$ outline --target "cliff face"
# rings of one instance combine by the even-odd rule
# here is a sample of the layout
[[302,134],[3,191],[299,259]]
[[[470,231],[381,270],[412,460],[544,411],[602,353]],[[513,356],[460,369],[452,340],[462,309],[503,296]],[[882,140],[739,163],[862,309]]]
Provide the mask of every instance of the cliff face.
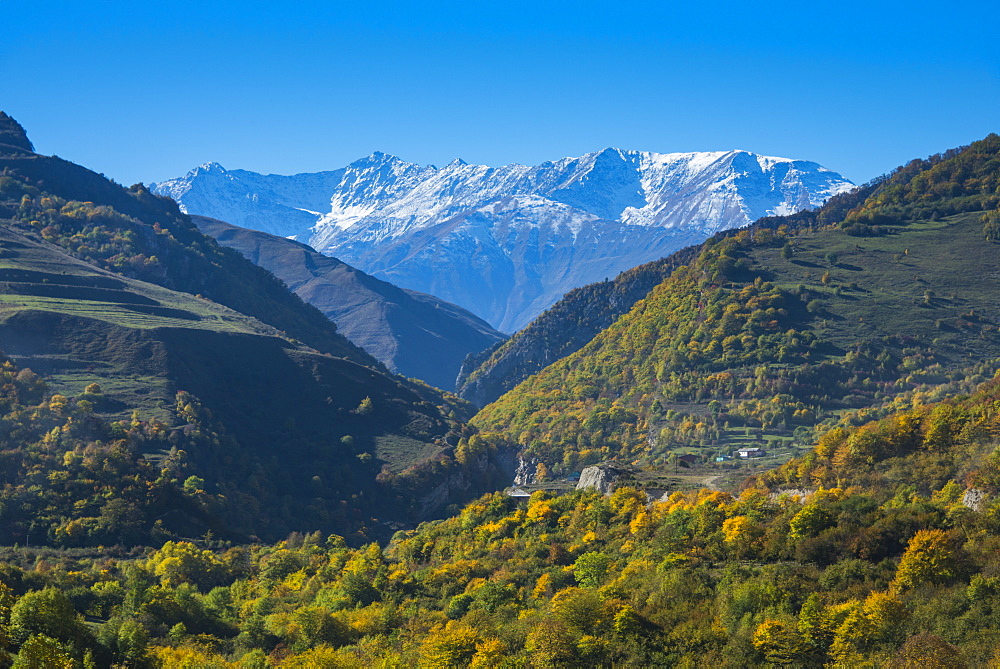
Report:
[[424,465],[423,469],[431,478],[424,479],[419,472],[409,480],[400,480],[400,485],[394,486],[400,500],[410,495],[410,517],[414,523],[435,519],[447,512],[450,505],[460,505],[487,492],[504,489],[514,479],[519,463],[516,446],[509,446],[480,454],[460,466],[453,466],[444,473],[435,472],[432,464]]

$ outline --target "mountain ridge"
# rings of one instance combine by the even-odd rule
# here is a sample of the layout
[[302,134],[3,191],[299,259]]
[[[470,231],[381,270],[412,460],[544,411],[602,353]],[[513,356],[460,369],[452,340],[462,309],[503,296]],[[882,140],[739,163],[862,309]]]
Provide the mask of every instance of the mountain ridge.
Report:
[[609,277],[699,241],[718,230],[744,226],[763,215],[789,213],[817,205],[853,185],[838,174],[809,161],[770,157],[739,151],[663,154],[611,148],[533,166],[512,165],[492,167],[455,161],[442,168],[416,165],[385,153],[374,153],[338,170],[287,177],[224,169],[216,163],[190,171],[187,176],[151,185],[155,192],[175,198],[186,211],[283,236],[293,236],[374,276],[409,289],[432,294],[472,311],[500,330],[517,330],[573,288]]

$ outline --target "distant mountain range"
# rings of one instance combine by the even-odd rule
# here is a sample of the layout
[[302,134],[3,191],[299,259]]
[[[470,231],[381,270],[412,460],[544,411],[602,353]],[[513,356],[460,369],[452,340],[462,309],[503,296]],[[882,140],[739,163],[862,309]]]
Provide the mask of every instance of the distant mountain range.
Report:
[[453,390],[464,358],[494,345],[506,337],[466,310],[432,296],[400,288],[375,278],[336,259],[320,254],[304,244],[266,233],[242,228],[211,218],[192,216],[192,220],[202,232],[214,238],[222,245],[238,251],[249,260],[273,273],[306,302],[316,307],[335,323],[339,332],[395,372],[420,379],[445,390]]
[[186,211],[309,243],[313,248],[396,285],[434,295],[464,307],[504,331],[518,330],[573,288],[604,279],[702,240],[719,230],[742,227],[762,216],[788,214],[820,205],[831,196],[849,190],[853,185],[840,175],[811,162],[762,156],[744,151],[680,153],[665,154],[609,149],[546,163],[536,166],[511,165],[495,168],[455,161],[442,168],[418,165],[378,152],[335,171],[288,176],[264,175],[208,163],[181,177],[150,186],[155,193],[172,197]]

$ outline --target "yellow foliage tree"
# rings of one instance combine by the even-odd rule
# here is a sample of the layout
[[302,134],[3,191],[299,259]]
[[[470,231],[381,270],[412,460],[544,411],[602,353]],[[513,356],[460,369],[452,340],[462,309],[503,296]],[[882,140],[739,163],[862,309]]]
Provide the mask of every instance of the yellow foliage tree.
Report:
[[830,651],[835,660],[845,666],[855,666],[871,659],[872,653],[893,646],[900,641],[899,636],[907,616],[907,612],[902,602],[894,595],[889,593],[875,592],[868,596],[862,604],[854,606],[837,629]]
[[447,668],[468,665],[477,651],[478,635],[474,629],[459,621],[450,621],[445,625],[437,625],[430,630],[420,646],[419,655],[419,666],[429,668]]
[[764,654],[768,662],[779,664],[800,664],[808,654],[810,649],[802,635],[792,626],[784,622],[776,620],[767,620],[756,628],[752,641],[756,649]]
[[173,588],[182,583],[191,583],[203,586],[213,585],[225,571],[223,563],[212,551],[198,549],[193,543],[183,541],[179,542],[167,541],[161,549],[153,553],[146,562],[146,567],[160,578],[162,585]]
[[470,669],[492,669],[500,664],[506,654],[506,649],[502,641],[494,637],[480,640],[476,645],[476,652],[470,664]]
[[924,584],[943,584],[951,582],[963,574],[967,567],[965,555],[958,543],[957,538],[939,529],[918,531],[910,541],[897,569],[896,575],[890,586],[892,591],[898,592]]
[[175,669],[234,669],[235,665],[227,661],[219,655],[200,649],[188,647],[170,647],[158,646],[151,649],[151,655],[159,666]]
[[533,626],[527,637],[525,647],[532,661],[532,666],[544,667],[563,666],[573,663],[576,658],[577,650],[576,644],[577,638],[568,625],[560,620],[546,619]]

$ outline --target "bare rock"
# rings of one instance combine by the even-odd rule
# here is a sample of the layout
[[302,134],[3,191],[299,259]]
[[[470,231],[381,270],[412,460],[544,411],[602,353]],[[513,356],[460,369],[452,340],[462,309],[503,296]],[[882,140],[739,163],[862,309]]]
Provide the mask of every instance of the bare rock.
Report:
[[975,488],[970,488],[965,491],[961,501],[964,506],[974,511],[980,511],[983,507],[987,499],[987,494],[982,490]]
[[633,480],[634,476],[632,472],[624,468],[606,463],[596,465],[584,468],[581,473],[580,479],[577,485],[578,490],[582,489],[593,488],[606,495],[610,494],[620,483],[624,479]]

